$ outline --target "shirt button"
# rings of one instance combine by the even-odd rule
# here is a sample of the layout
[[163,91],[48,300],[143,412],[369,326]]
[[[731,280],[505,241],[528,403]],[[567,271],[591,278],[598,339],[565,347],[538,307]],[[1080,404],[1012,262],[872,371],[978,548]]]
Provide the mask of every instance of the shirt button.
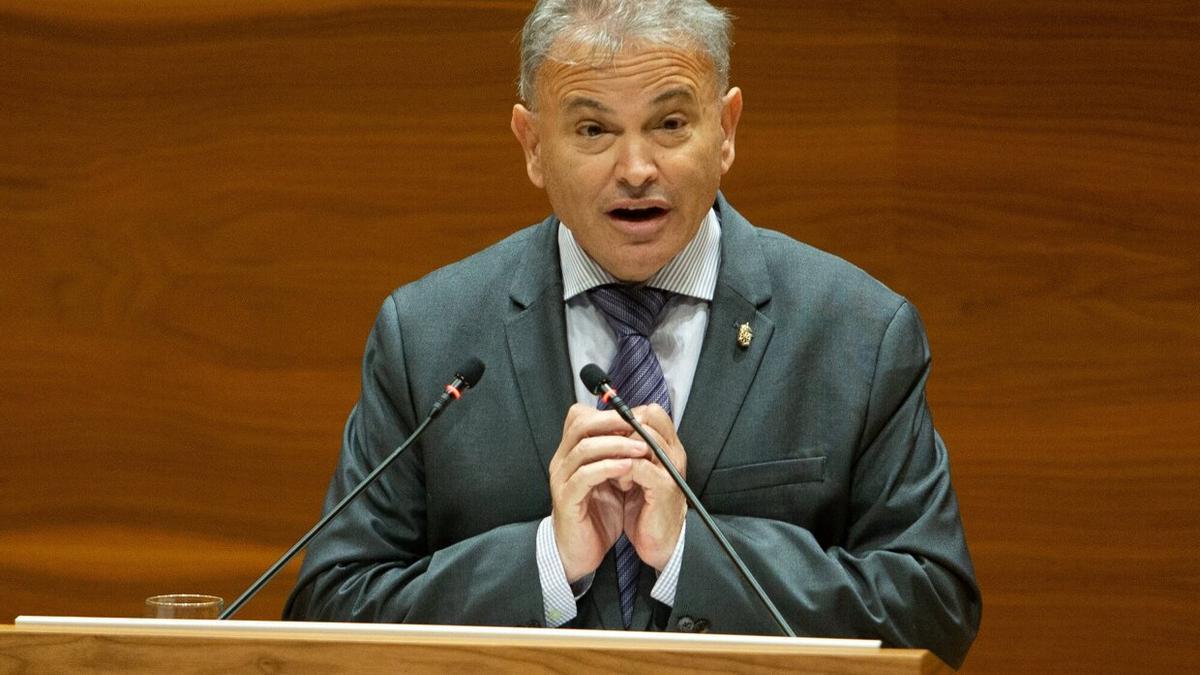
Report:
[[682,616],[676,624],[681,632],[693,632],[696,626],[692,618],[688,616]]

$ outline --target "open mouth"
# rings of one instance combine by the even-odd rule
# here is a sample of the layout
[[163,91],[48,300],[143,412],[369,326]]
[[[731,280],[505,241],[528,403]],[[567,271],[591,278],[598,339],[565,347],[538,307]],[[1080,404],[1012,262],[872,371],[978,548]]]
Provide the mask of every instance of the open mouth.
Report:
[[616,219],[633,222],[642,222],[655,219],[666,213],[666,209],[659,207],[650,207],[648,208],[630,208],[632,209],[620,208],[611,210],[609,214]]

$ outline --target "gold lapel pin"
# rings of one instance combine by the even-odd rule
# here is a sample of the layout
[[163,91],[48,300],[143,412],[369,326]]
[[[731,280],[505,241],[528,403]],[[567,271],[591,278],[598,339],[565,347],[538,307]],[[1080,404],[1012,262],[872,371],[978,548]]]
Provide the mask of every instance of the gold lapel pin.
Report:
[[753,331],[749,323],[741,323],[737,328],[737,343],[740,348],[745,349],[749,347],[753,338]]

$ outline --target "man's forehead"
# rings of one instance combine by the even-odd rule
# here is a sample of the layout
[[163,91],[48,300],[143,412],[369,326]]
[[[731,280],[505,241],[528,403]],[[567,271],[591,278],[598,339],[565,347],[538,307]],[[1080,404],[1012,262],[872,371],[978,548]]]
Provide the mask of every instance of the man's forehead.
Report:
[[600,54],[593,48],[583,45],[556,47],[540,68],[538,76],[538,94],[542,102],[565,110],[583,107],[598,108],[611,106],[604,99],[619,91],[624,97],[631,88],[645,94],[655,104],[681,99],[699,100],[708,91],[715,90],[716,74],[711,60],[702,51],[659,44],[637,44],[625,46],[615,54]]

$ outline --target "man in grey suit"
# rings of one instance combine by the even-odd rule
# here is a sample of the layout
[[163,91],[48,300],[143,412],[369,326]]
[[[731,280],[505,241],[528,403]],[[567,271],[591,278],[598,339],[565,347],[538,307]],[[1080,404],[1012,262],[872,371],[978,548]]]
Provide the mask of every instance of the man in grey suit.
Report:
[[[365,350],[361,398],[347,421],[341,457],[325,505],[334,505],[417,426],[464,355],[476,355],[487,364],[487,376],[465,402],[453,407],[311,546],[285,616],[305,619],[611,628],[777,634],[777,628],[647,447],[613,411],[602,409],[573,375],[587,362],[631,368],[630,390],[647,390],[634,412],[668,454],[798,635],[881,638],[886,645],[927,647],[953,666],[960,665],[979,625],[980,599],[950,480],[946,451],[933,426],[924,394],[930,355],[920,320],[908,302],[844,261],[745,221],[717,190],[732,161],[743,96],[728,85],[729,18],[702,0],[543,0],[533,9],[523,32],[521,96],[511,121],[533,183],[546,191],[555,216],[396,291],[384,302]],[[624,333],[609,300],[616,304],[650,320]]]

